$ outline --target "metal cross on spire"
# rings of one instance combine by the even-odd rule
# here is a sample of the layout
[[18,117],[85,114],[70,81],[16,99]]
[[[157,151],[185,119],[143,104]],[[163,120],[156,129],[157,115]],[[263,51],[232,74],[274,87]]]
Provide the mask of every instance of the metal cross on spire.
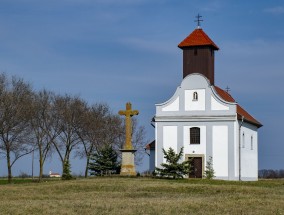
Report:
[[200,28],[201,24],[202,21],[204,21],[200,18],[203,17],[198,13],[197,17],[196,15],[197,20],[194,21],[197,22],[197,28]]
[[229,87],[228,86],[225,88],[227,93],[229,94],[230,90],[231,91]]

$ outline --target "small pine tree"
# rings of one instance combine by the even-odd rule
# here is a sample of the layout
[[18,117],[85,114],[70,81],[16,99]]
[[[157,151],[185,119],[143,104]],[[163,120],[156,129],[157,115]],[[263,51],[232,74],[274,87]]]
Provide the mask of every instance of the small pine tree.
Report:
[[206,166],[205,175],[204,175],[206,179],[213,179],[215,176],[215,172],[213,168],[213,160],[211,156],[209,156],[209,160],[206,162]]
[[71,170],[71,168],[69,160],[68,160],[64,162],[63,170],[62,179],[63,180],[68,180],[72,179]]
[[183,147],[177,155],[174,150],[171,147],[167,150],[169,151],[166,151],[163,149],[164,158],[166,159],[166,163],[162,163],[161,166],[164,168],[156,168],[155,171],[155,175],[158,175],[162,177],[167,177],[175,179],[178,178],[183,178],[183,176],[189,174],[191,168],[190,161],[191,160],[189,160],[179,163],[179,161],[182,157],[183,153]]
[[107,145],[109,146],[106,146],[99,151],[97,151],[91,155],[90,159],[89,170],[91,175],[103,175],[110,174],[113,172],[117,172],[117,170],[119,167],[119,165],[117,161],[117,154],[116,152],[111,145]]

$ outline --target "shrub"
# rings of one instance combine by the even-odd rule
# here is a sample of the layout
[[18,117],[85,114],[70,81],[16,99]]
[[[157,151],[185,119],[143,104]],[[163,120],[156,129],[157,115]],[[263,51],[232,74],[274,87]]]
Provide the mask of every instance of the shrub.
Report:
[[117,174],[120,169],[120,166],[117,161],[117,154],[115,150],[113,149],[111,145],[107,145],[99,151],[95,152],[90,158],[89,170],[91,175],[102,175],[100,176],[106,175]]
[[70,160],[68,160],[64,162],[63,174],[62,175],[62,180],[70,180],[72,179],[71,170],[70,171],[71,167],[69,161]]
[[155,175],[163,177],[173,178],[174,179],[179,178],[183,178],[185,174],[186,175],[189,174],[191,167],[191,163],[190,165],[191,160],[180,162],[181,157],[182,159],[183,151],[183,146],[181,149],[179,153],[177,155],[174,150],[171,147],[167,150],[169,151],[165,151],[163,148],[164,158],[166,159],[166,163],[163,163],[161,164],[162,168],[156,168],[155,171]]
[[211,156],[209,156],[209,160],[207,161],[206,168],[204,176],[206,179],[213,179],[215,176],[215,172],[213,168],[213,160]]

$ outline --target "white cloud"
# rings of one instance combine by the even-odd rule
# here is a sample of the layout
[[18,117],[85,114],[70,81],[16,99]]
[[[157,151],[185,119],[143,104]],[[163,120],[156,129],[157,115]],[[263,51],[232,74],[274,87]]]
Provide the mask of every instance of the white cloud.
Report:
[[205,4],[203,4],[205,5],[201,7],[200,10],[206,12],[215,12],[220,10],[220,9],[224,7],[224,2],[221,0],[218,0],[214,1],[210,1]]
[[169,54],[171,55],[175,54],[174,49],[175,45],[168,45],[171,43],[167,41],[160,41],[150,40],[142,38],[125,38],[120,41],[121,43],[126,44],[137,49],[153,52],[153,51],[156,52],[165,54]]
[[264,11],[264,12],[269,13],[276,15],[279,15],[284,14],[284,7],[282,6],[278,6],[276,7],[270,8],[266,8]]
[[266,57],[278,54],[279,54],[280,56],[283,51],[284,46],[284,42],[275,40],[268,41],[261,39],[255,39],[255,40],[227,42],[222,43],[222,49],[230,54],[249,57],[250,56],[259,56]]
[[251,40],[253,41],[242,41],[226,42],[221,45],[222,49],[222,52],[218,53],[217,69],[218,68],[216,75],[221,77],[217,79],[224,85],[229,84],[234,90],[244,94],[249,94],[252,96],[275,95],[279,96],[283,94],[284,90],[283,82],[284,76],[283,70],[284,64],[282,57],[282,53],[284,48],[284,43],[280,41]]
[[64,2],[69,3],[80,3],[80,4],[84,3],[88,3],[95,4],[93,3],[104,4],[137,4],[145,2],[147,0],[64,0]]

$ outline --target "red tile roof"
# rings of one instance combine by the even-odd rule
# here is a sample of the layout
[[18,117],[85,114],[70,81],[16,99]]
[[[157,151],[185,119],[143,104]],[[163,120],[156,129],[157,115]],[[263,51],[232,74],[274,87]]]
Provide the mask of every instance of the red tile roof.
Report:
[[[242,115],[244,117],[244,121],[245,121],[257,126],[258,128],[263,126],[262,125],[259,121],[258,121],[246,111],[238,104],[237,105],[237,117],[240,121],[242,119]],[[214,86],[214,87],[216,91],[219,95],[222,98],[226,101],[231,102],[235,102],[234,98],[228,93],[220,88],[216,86]]]
[[243,115],[244,117],[244,121],[246,121],[257,126],[258,128],[264,126],[252,116],[245,110],[239,105],[237,105],[237,109],[238,119],[241,120]]
[[216,50],[219,50],[218,46],[213,42],[205,32],[201,29],[195,29],[192,33],[181,42],[178,46],[180,48],[188,47],[199,46],[214,46],[212,47]]
[[214,86],[214,87],[216,91],[219,95],[219,96],[225,100],[226,101],[231,102],[235,102],[234,98],[228,93],[220,88],[216,86]]

